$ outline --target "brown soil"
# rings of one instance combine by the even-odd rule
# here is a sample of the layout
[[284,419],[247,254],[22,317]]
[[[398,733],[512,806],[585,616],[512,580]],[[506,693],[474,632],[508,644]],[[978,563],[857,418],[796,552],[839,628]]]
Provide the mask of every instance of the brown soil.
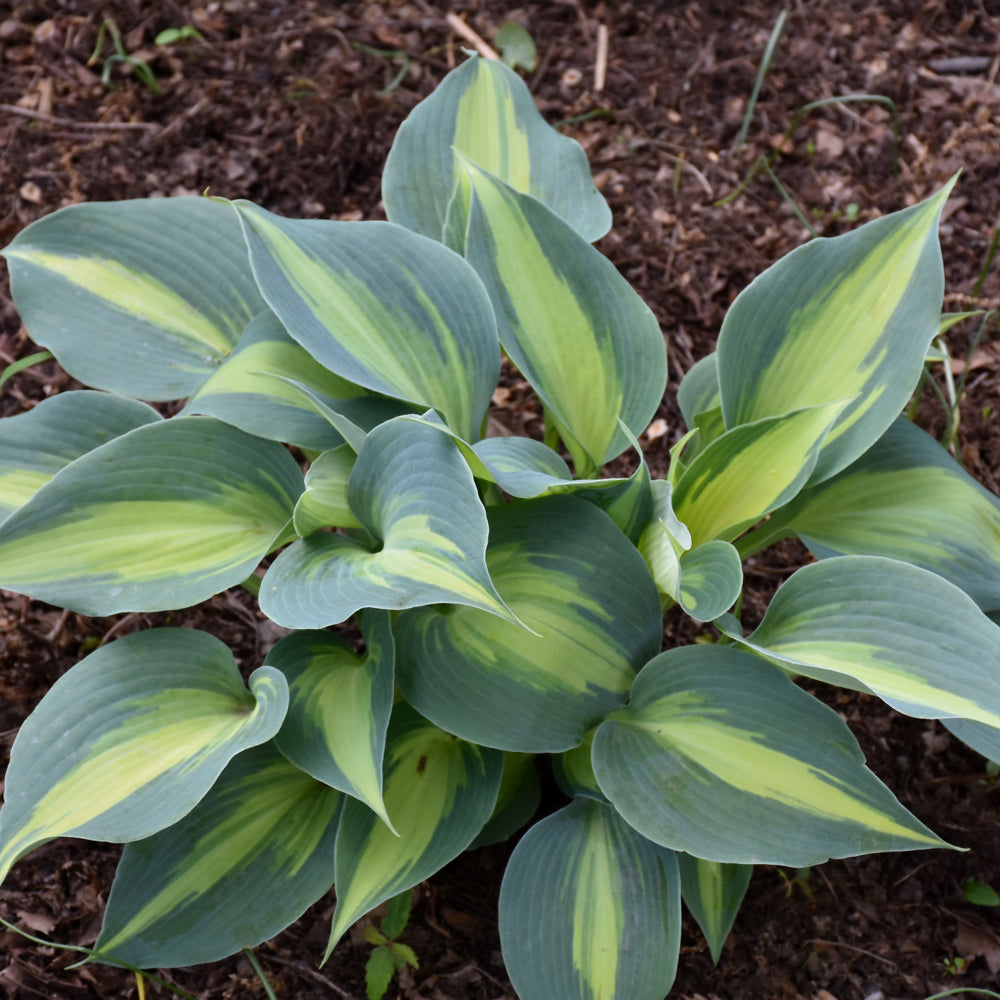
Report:
[[[259,0],[109,0],[99,6],[67,0],[0,0],[0,245],[41,215],[71,202],[212,192],[297,217],[380,218],[379,171],[397,125],[461,55],[444,14],[457,13],[488,41],[509,15],[520,21],[538,41],[540,63],[528,81],[544,113],[583,143],[615,215],[615,229],[600,245],[655,310],[668,338],[672,390],[644,442],[653,471],[661,471],[681,424],[671,393],[692,362],[710,351],[728,303],[757,273],[810,235],[770,179],[759,171],[740,196],[722,206],[761,155],[772,152],[804,103],[835,95],[876,93],[892,99],[900,117],[897,149],[890,108],[876,100],[827,106],[806,114],[772,166],[786,193],[819,233],[830,235],[924,197],[961,168],[963,173],[941,229],[950,309],[1000,306],[1000,270],[982,273],[1000,213],[1000,8],[995,0],[792,0],[784,34],[757,104],[745,148],[733,147],[780,4],[763,0],[736,5],[720,0],[601,3],[561,0],[544,3],[343,2]],[[997,792],[980,759],[935,725],[900,717],[870,698],[821,691],[849,720],[876,771],[918,817],[969,853],[902,854],[831,863],[804,875],[760,867],[717,969],[694,926],[686,922],[676,997],[914,1000],[945,989],[998,986],[1000,927],[997,910],[967,903],[960,886],[970,876],[1000,886]],[[407,936],[422,964],[390,989],[389,997],[499,1000],[513,995],[500,959],[494,904],[508,848],[472,852],[422,887]],[[0,594],[0,739],[7,750],[17,726],[53,681],[77,659],[83,642],[146,627],[155,616],[85,619],[14,595]],[[92,943],[118,854],[115,847],[57,841],[21,861],[0,892],[0,915],[53,941]],[[318,972],[332,905],[327,899],[258,954],[280,998],[363,998],[366,946],[355,936]],[[1000,410],[1000,352],[993,323],[965,366],[978,326],[971,321],[948,334],[955,371],[966,377],[956,449],[965,466],[995,492],[1000,474],[1000,437],[990,416]],[[0,989],[7,997],[119,998],[137,995],[133,977],[98,965],[68,971],[74,955],[6,933],[0,936]],[[248,598],[229,593],[172,618],[217,633],[253,666],[269,644],[264,623]],[[242,956],[218,965],[170,972],[170,979],[201,999],[264,996]],[[148,62],[163,87],[159,97],[118,65],[103,86],[100,63],[87,67],[102,16],[114,18],[129,53]],[[72,384],[51,362],[28,369],[4,386],[0,415],[11,415]],[[788,545],[760,559],[747,585],[760,601],[804,556]],[[0,292],[0,367],[34,351],[7,295]],[[158,30],[195,25],[205,40],[164,50],[152,45]],[[945,429],[945,411],[926,389],[919,420],[934,433]],[[605,86],[593,84],[600,24],[611,36]],[[511,420],[531,420],[516,386],[508,402]],[[148,997],[169,995],[147,982]]]

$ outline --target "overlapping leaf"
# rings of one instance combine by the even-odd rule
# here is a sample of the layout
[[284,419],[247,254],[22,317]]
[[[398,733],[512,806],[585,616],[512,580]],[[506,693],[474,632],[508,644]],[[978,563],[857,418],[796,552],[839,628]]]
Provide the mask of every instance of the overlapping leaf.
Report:
[[494,303],[503,349],[531,383],[558,426],[575,461],[578,475],[588,475],[630,446],[629,432],[637,438],[645,429],[661,401],[666,382],[666,354],[656,318],[611,263],[564,222],[530,196],[522,195],[493,175],[466,161],[465,168],[472,190],[466,256],[484,282]]
[[963,589],[986,611],[1000,607],[1000,503],[995,496],[969,476],[935,439],[901,417],[867,453],[834,478],[802,492],[790,504],[775,513],[768,525],[768,537],[774,538],[795,532],[818,557],[846,554],[887,556],[915,564],[934,572]]
[[401,615],[394,626],[397,643],[397,683],[418,711],[448,731],[485,746],[532,752],[561,751],[573,746],[612,708],[624,702],[638,668],[660,648],[662,624],[657,592],[642,558],[605,513],[577,497],[552,497],[491,508],[487,566],[503,600],[534,633],[473,608],[419,608]]
[[28,412],[0,420],[0,522],[22,505],[57,472],[78,457],[139,426],[161,420],[160,415],[149,406],[126,397],[101,392],[78,391],[62,393],[44,400]]
[[516,846],[505,873],[500,899],[500,931],[505,964],[520,1000],[663,1000],[675,977],[680,941],[680,880],[674,853],[641,837],[608,804],[581,798],[533,826]]
[[390,223],[283,219],[245,201],[236,204],[243,224],[255,277],[266,300],[292,338],[327,369],[365,388],[439,410],[455,432],[470,442],[478,439],[482,421],[499,373],[500,357],[493,311],[481,283],[463,259],[440,244]]
[[885,786],[865,767],[862,753],[849,729],[836,713],[794,685],[781,671],[747,652],[729,647],[695,645],[669,650],[650,661],[636,679],[628,707],[615,710],[597,729],[591,754],[598,785],[630,825],[652,841],[714,861],[802,866],[857,854],[940,846],[944,843],[899,804]]
[[1000,627],[988,619],[965,593],[932,572],[909,564],[876,556],[842,556],[806,566],[791,576],[775,595],[759,628],[747,639],[730,629],[731,635],[765,655],[794,665],[798,673],[873,692],[902,713],[924,718],[963,718],[1000,728],[1000,680],[994,667],[1000,654]]
[[118,842],[142,839],[178,821],[204,796],[231,758],[241,751],[269,740],[278,730],[288,705],[287,685],[281,672],[262,666],[252,673],[247,691],[229,648],[210,635],[190,629],[155,629],[126,636],[84,658],[55,683],[23,725],[13,746],[5,784],[5,803],[0,813],[0,880],[20,855],[59,835]]
[[731,428],[790,411],[850,399],[831,431],[811,477],[814,483],[828,478],[862,455],[894,421],[917,383],[928,346],[938,331],[944,280],[936,227],[953,181],[928,200],[837,237],[817,239],[797,248],[753,281],[732,304],[720,332],[717,356],[721,400],[726,426]]
[[127,845],[119,864],[95,950],[100,960],[125,962],[140,968],[185,966],[218,960],[271,938],[295,920],[334,884],[334,851],[340,794],[303,773],[268,744],[241,753],[232,761],[203,800],[178,823],[149,838]]
[[489,819],[496,801],[504,764],[501,753],[458,740],[425,720],[403,702],[396,706],[389,728],[384,769],[384,803],[396,832],[391,831],[367,806],[352,798],[345,802],[337,837],[336,852],[337,904],[326,958],[352,923],[378,904],[429,877],[465,849]]
[[251,273],[239,226],[230,209],[207,198],[185,197],[71,205],[35,222],[20,233],[3,252],[9,264],[13,299],[34,340],[50,349],[67,371],[88,385],[146,399],[161,400],[183,398],[195,391],[228,354],[247,325],[265,306]]
[[324,527],[360,528],[361,524],[355,516],[348,502],[348,482],[357,456],[349,445],[345,444],[323,453],[310,465],[305,477],[305,489],[296,504],[293,521],[296,532],[301,538]]
[[230,356],[190,399],[183,412],[211,415],[257,436],[315,450],[332,449],[341,443],[341,437],[294,383],[304,385],[326,404],[363,424],[366,411],[383,404],[384,400],[332,373],[317,362],[287,334],[273,313],[265,310],[251,322]]
[[730,540],[755,521],[792,498],[805,484],[814,466],[827,432],[845,405],[841,401],[826,405],[808,408],[736,427],[715,440],[697,456],[678,481],[673,502],[678,517],[690,531],[694,546],[715,539]]
[[329,632],[304,630],[282,639],[268,654],[268,663],[283,672],[289,683],[290,703],[286,719],[274,742],[289,760],[313,777],[366,803],[388,823],[382,799],[382,765],[386,732],[393,703],[394,650],[387,612],[371,611],[362,615],[368,652],[359,658],[343,640]]
[[753,866],[706,861],[681,852],[677,857],[680,872],[683,901],[694,917],[706,938],[713,961],[717,964],[721,955],[723,946],[733,924],[753,872]]
[[261,607],[270,618],[290,628],[316,628],[342,621],[364,606],[396,610],[443,601],[475,606],[510,619],[511,613],[496,592],[486,567],[487,522],[472,475],[455,443],[445,433],[418,421],[401,418],[381,424],[367,436],[348,482],[348,501],[355,516],[374,540],[371,545],[334,533],[317,533],[296,542],[278,556],[266,574],[260,594]]
[[158,610],[190,606],[242,581],[251,573],[289,522],[303,479],[292,456],[277,443],[262,440],[208,417],[181,417],[144,425],[82,456],[57,474],[0,526],[0,586],[91,615],[105,615],[121,611]]
[[433,239],[441,239],[449,209],[461,172],[455,152],[461,153],[517,189],[541,201],[591,242],[606,234],[611,224],[610,208],[593,185],[586,155],[577,142],[557,132],[543,120],[527,87],[517,75],[501,63],[472,57],[441,81],[433,94],[414,109],[398,131],[385,166],[381,191],[389,219]]
[[730,543],[720,540],[713,540],[690,550],[682,555],[679,560],[678,602],[690,617],[701,622],[711,621],[729,609],[739,597],[743,582],[742,563],[736,550]]

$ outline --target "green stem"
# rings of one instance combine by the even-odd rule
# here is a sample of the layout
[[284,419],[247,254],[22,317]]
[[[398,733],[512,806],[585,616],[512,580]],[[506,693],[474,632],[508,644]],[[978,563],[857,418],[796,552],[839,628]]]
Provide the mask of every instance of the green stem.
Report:
[[243,951],[263,987],[268,1000],[278,1000],[273,988],[255,954],[250,948],[244,948]]
[[11,378],[23,370],[34,365],[51,359],[53,356],[50,351],[44,350],[30,355],[16,361],[6,367],[0,375],[0,389]]

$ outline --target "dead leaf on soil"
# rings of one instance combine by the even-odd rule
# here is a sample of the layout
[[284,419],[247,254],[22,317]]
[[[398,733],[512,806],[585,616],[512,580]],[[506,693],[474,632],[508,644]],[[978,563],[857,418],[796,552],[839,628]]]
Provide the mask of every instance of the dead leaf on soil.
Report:
[[996,974],[1000,969],[1000,938],[992,931],[982,927],[978,927],[959,919],[955,939],[955,945],[960,954],[970,959],[980,957],[984,958],[992,974]]

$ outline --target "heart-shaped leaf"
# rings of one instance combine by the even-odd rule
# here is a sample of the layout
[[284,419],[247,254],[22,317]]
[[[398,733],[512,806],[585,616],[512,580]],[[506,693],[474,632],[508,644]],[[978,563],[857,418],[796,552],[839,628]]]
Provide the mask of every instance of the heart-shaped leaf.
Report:
[[265,576],[260,595],[261,607],[270,618],[289,628],[316,628],[342,621],[364,606],[396,610],[444,601],[471,605],[516,621],[493,587],[485,562],[488,525],[471,473],[458,448],[448,435],[415,419],[397,418],[375,428],[365,439],[348,482],[348,502],[357,519],[375,541],[371,546],[339,534],[317,533],[296,542],[278,556]]
[[140,968],[169,968],[215,961],[272,938],[300,916],[334,884],[333,859],[340,794],[309,777],[286,760],[270,743],[242,752],[233,759],[203,800],[183,819],[152,837],[126,845],[112,886],[100,935],[94,947],[99,960],[127,963]]
[[144,838],[178,821],[203,797],[231,758],[241,751],[269,740],[278,730],[288,705],[288,688],[282,673],[265,666],[252,673],[247,691],[229,648],[216,638],[193,629],[155,629],[126,636],[82,659],[55,683],[23,725],[13,746],[5,784],[5,803],[0,813],[0,880],[19,857],[48,840],[63,835],[117,843]]
[[86,384],[152,401],[184,398],[196,390],[229,353],[251,319],[266,307],[253,279],[240,228],[230,209],[207,198],[185,197],[71,205],[41,219],[24,229],[3,252],[9,264],[13,299],[34,340],[50,349],[66,370]]
[[563,496],[516,502],[490,509],[490,542],[486,564],[504,601],[535,633],[526,631],[494,615],[466,607],[422,608],[402,614],[393,626],[397,641],[397,682],[415,708],[445,730],[483,745],[508,750],[551,752],[574,747],[607,712],[624,701],[638,667],[659,649],[663,622],[655,586],[641,557],[604,512],[580,498]]

